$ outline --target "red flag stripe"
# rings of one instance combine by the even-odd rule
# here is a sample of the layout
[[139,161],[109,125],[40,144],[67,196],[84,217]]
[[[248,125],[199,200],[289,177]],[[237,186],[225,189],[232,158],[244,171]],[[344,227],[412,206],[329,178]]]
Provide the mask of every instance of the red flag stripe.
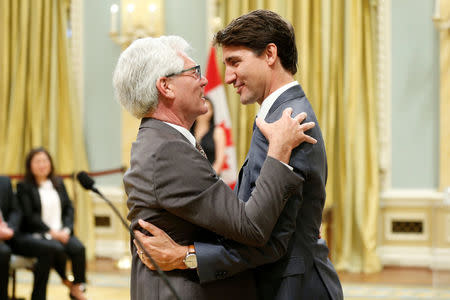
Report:
[[206,95],[209,91],[222,84],[216,59],[215,48],[211,47],[209,55],[207,68],[206,73],[206,78],[208,79],[208,83],[206,87],[205,88],[205,93]]

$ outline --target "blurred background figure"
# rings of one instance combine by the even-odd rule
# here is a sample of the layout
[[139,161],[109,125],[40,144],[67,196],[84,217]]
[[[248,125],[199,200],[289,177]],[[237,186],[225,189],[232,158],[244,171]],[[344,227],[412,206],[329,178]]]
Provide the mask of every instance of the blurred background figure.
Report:
[[[21,255],[28,256],[38,256],[38,262],[34,269],[34,283],[32,295],[32,300],[46,299],[46,287],[48,280],[50,268],[54,267],[64,283],[70,290],[70,298],[82,300],[86,299],[83,285],[86,281],[86,267],[85,248],[78,238],[73,235],[74,210],[68,195],[62,179],[54,175],[54,168],[51,157],[47,150],[41,147],[30,150],[26,158],[25,180],[17,184],[17,194],[23,209],[23,222],[22,226],[23,234],[17,241],[17,248]],[[71,259],[74,281],[70,282],[66,275],[66,262],[67,256]]]
[[199,116],[194,123],[191,129],[191,133],[195,136],[197,142],[201,145],[214,169],[217,174],[220,175],[224,164],[225,158],[226,136],[223,128],[215,125],[214,116],[214,108],[210,98],[205,97],[208,108],[208,113]]
[[9,244],[20,226],[21,214],[17,207],[17,202],[12,189],[11,183],[9,178],[4,176],[0,176],[0,300],[8,300],[8,285],[9,267],[12,250]]

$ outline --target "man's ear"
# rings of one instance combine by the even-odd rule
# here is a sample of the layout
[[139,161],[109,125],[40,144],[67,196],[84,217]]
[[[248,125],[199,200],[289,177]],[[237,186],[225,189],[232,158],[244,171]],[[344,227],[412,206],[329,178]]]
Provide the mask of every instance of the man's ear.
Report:
[[156,82],[156,86],[159,92],[164,98],[173,99],[175,96],[175,94],[173,90],[173,85],[171,84],[169,79],[165,77],[159,77]]
[[274,43],[270,43],[266,46],[265,53],[266,59],[268,63],[270,66],[274,64],[278,58],[277,47]]

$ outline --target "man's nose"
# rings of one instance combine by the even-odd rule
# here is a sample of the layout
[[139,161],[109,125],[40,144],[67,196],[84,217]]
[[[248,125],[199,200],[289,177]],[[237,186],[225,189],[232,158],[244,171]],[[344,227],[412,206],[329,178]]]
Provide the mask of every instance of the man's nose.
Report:
[[202,75],[201,80],[201,84],[202,86],[206,86],[208,83],[208,81],[206,77]]
[[235,73],[229,70],[225,70],[225,82],[226,84],[230,84],[234,82],[236,80],[236,76]]

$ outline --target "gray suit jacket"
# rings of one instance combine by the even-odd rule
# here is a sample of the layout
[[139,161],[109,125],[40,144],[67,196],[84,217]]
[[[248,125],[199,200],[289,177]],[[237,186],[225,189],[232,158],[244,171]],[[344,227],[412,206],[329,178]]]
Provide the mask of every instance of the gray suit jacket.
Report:
[[[268,122],[274,122],[280,118],[284,109],[288,107],[293,107],[293,116],[304,111],[308,116],[306,122],[313,121],[317,125],[307,133],[319,141],[315,145],[303,143],[293,151],[290,164],[302,179],[302,184],[293,195],[284,209],[269,241],[263,248],[253,248],[220,238],[214,243],[195,242],[199,267],[199,275],[202,283],[227,277],[255,267],[254,272],[260,299],[326,299],[327,292],[334,300],[343,299],[342,289],[337,274],[328,258],[328,249],[323,239],[318,239],[323,207],[325,202],[325,186],[327,175],[327,165],[324,142],[314,111],[300,86],[294,86],[283,93],[274,103],[265,119]],[[262,170],[263,159],[267,152],[268,142],[255,126],[249,152],[240,172],[236,188],[239,198],[246,201],[254,190],[256,179]]]
[[[185,245],[191,244],[197,240],[206,242],[216,240],[219,235],[250,245],[261,245],[265,244],[288,198],[299,187],[300,181],[298,176],[278,161],[269,157],[265,161],[254,191],[247,202],[240,201],[235,194],[215,173],[210,164],[181,133],[163,122],[149,118],[142,120],[136,141],[131,149],[131,165],[124,177],[125,190],[128,196],[129,219],[132,229],[139,229],[138,218],[151,222],[165,231],[178,243]],[[247,275],[201,286],[195,270],[179,270],[166,273],[182,299],[217,299],[243,296],[249,299],[255,298],[255,289],[241,285]],[[142,264],[137,255],[134,245],[131,243],[133,259],[131,277],[131,299],[172,299],[168,289],[157,275]]]

